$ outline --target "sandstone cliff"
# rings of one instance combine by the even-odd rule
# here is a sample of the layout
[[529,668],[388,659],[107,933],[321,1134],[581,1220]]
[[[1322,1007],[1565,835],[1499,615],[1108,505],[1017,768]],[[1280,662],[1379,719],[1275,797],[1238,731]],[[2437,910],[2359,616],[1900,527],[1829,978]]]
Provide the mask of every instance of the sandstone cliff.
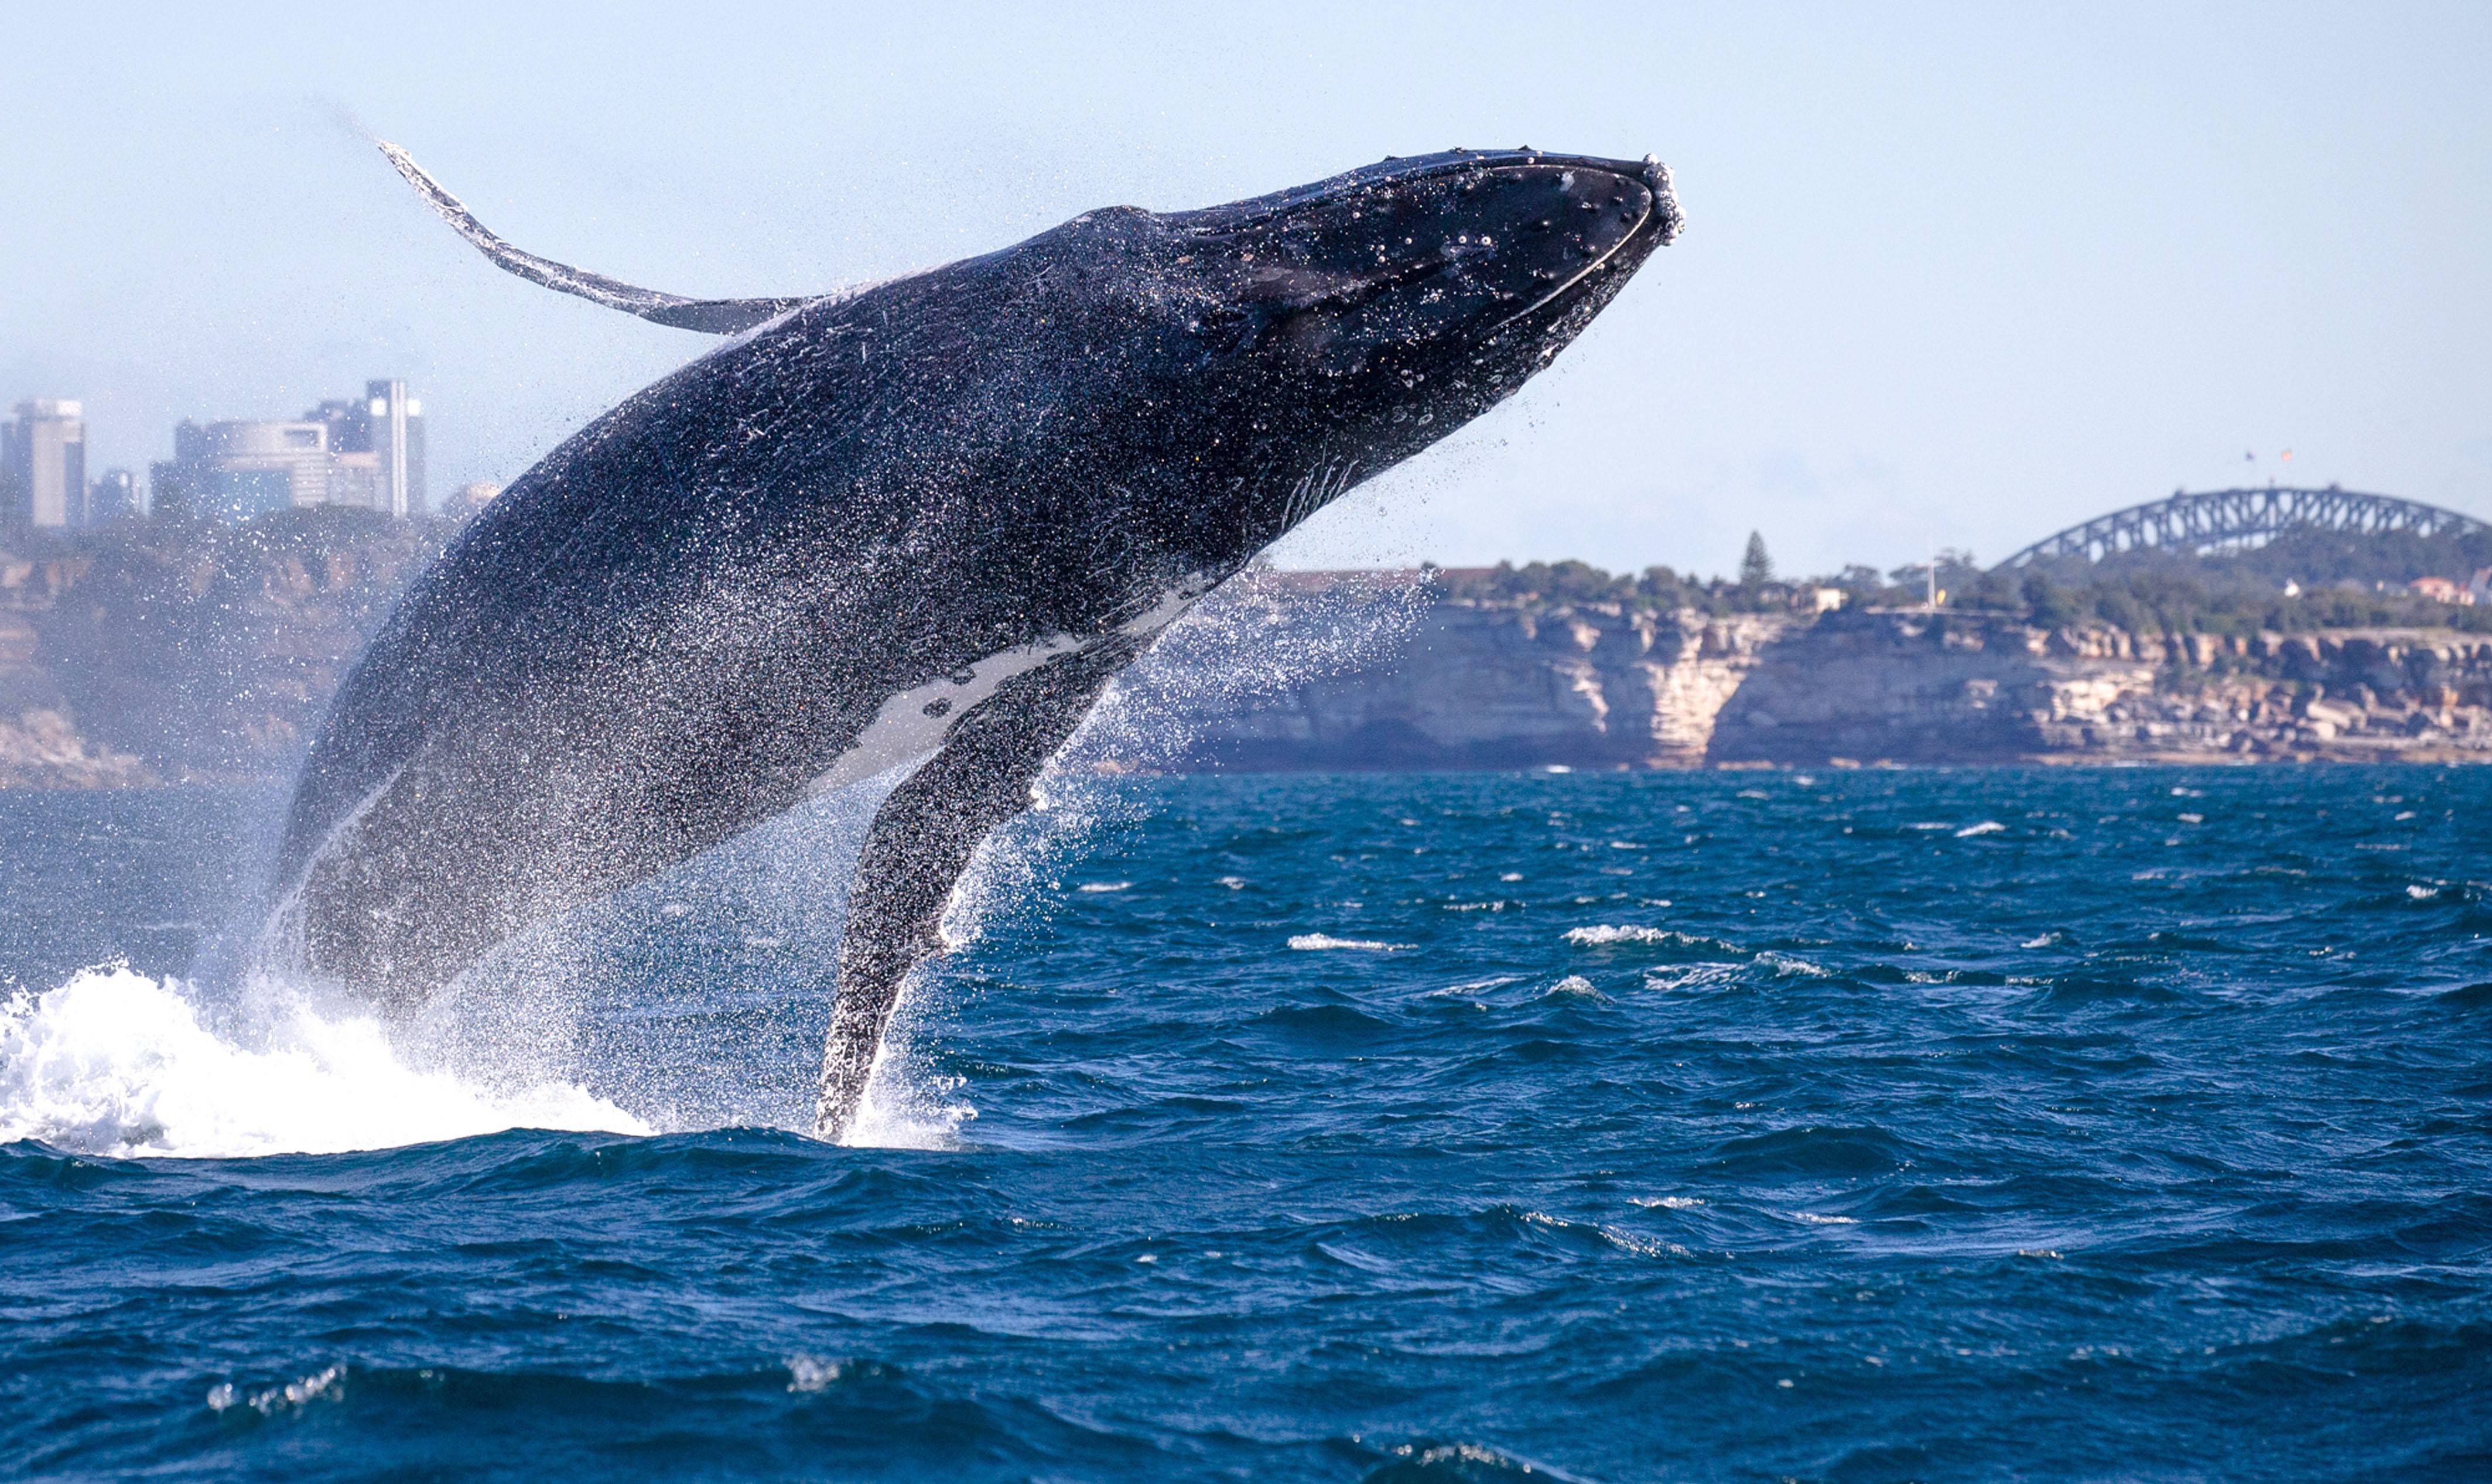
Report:
[[[1174,634],[1123,683],[1132,711],[1161,719],[1150,732],[1185,738],[1173,751],[1178,765],[1242,768],[1353,767],[1688,767],[1707,760],[1717,719],[1767,652],[1796,627],[1791,616],[1632,612],[1605,606],[1487,605],[1431,600],[1423,589],[1372,588],[1364,593],[1312,595],[1290,575],[1276,575],[1219,595],[1203,620]],[[1247,683],[1272,633],[1293,629],[1292,612],[1321,607],[1327,630],[1370,630],[1365,653],[1308,645],[1299,674]]]
[[404,584],[439,549],[449,529],[324,511],[245,527],[135,527],[91,549],[39,559],[0,555],[0,787],[70,787],[172,780],[269,779],[288,774],[345,669]]
[[2155,636],[2103,628],[2043,630],[2000,616],[1875,612],[1830,615],[1776,644],[1718,717],[1710,760],[1802,763],[1840,758],[1925,762],[2027,759],[2083,761],[2293,757],[2344,760],[2492,760],[2492,640],[2440,631],[2385,630],[2299,636]]
[[[1221,683],[1303,597],[1269,579],[1225,595],[1201,635],[1176,635],[1125,683],[1126,737],[1158,738],[1163,766],[1241,768],[1616,767],[1913,762],[2206,760],[2267,758],[2492,761],[2492,640],[2432,630],[2385,630],[2293,636],[2135,635],[2104,626],[2044,630],[2003,615],[1895,610],[1803,615],[1634,611],[1618,606],[1368,600],[1391,639],[1327,668],[1317,663],[1288,684],[1240,687]],[[1095,743],[1103,759],[1153,761],[1149,750]]]
[[[1621,603],[1454,598],[1416,574],[1253,573],[1214,595],[1121,681],[1077,748],[1082,765],[1141,768],[1677,767],[1723,765],[2262,758],[2492,760],[2492,639],[2418,628],[2241,637],[2138,635],[2109,626],[2041,629],[2008,615],[1908,610],[1712,614]],[[157,781],[282,778],[291,769],[338,681],[404,581],[437,551],[449,528],[308,521],[231,530],[145,531],[93,549],[37,560],[0,556],[0,787],[102,787]]]

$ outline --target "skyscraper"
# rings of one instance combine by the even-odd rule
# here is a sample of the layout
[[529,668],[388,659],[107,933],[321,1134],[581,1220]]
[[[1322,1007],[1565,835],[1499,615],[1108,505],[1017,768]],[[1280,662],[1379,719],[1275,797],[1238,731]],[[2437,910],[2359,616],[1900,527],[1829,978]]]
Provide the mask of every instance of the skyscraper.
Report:
[[143,514],[142,488],[135,474],[131,469],[115,468],[106,471],[96,479],[89,488],[87,524],[101,526],[118,519]]
[[307,420],[323,422],[329,429],[328,447],[334,456],[330,503],[367,506],[400,519],[422,514],[429,508],[425,481],[424,427],[420,402],[408,396],[403,380],[371,380],[363,400],[326,400],[306,414]]
[[424,480],[424,442],[420,404],[409,397],[403,380],[391,379],[367,382],[370,449],[379,456],[374,505],[399,519],[422,514],[427,507]]
[[18,508],[8,513],[11,521],[39,528],[65,529],[86,523],[85,432],[80,402],[72,400],[32,400],[15,405],[14,422],[0,426],[7,435],[0,439],[0,451],[17,492]]

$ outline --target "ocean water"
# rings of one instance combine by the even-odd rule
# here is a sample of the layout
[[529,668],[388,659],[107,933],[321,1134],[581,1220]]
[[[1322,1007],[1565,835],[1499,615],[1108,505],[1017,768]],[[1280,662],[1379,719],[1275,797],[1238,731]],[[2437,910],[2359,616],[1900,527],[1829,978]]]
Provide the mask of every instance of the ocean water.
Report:
[[1194,778],[1063,783],[954,913],[960,951],[911,994],[859,1147],[801,1138],[857,809],[804,817],[515,951],[425,1023],[384,1029],[298,987],[185,978],[247,885],[260,798],[207,792],[0,797],[0,970],[16,989],[0,1019],[0,1472],[25,1476],[1064,1479],[2462,1479],[2492,1469],[2492,770],[2286,768]]

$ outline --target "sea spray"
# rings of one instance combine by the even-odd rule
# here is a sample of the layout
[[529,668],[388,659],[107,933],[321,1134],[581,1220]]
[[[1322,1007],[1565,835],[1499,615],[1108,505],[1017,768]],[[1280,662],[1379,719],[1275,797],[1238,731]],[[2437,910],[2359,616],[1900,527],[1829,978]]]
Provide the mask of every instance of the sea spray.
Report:
[[643,1120],[573,1083],[550,1081],[506,1092],[408,1062],[393,1045],[382,1024],[368,1015],[333,1016],[302,1000],[263,1027],[257,1044],[245,1044],[204,1026],[185,983],[109,966],[80,972],[46,994],[16,993],[0,1010],[0,1143],[33,1139],[79,1154],[222,1157],[373,1149],[480,1135],[519,1127],[648,1133]]
[[1287,701],[1311,682],[1365,670],[1390,662],[1406,648],[1438,591],[1431,576],[1393,572],[1296,574],[1252,567],[1207,594],[1161,635],[1149,653],[1114,681],[1061,753],[1054,773],[1183,771],[1197,756],[1201,728],[1214,718],[1255,713]]
[[942,1074],[929,1064],[912,1032],[923,1022],[907,1018],[914,985],[905,991],[894,1025],[879,1048],[856,1115],[838,1143],[847,1147],[934,1150],[959,1147],[961,1127],[977,1116],[977,1109],[959,1095],[966,1081],[960,1076]]

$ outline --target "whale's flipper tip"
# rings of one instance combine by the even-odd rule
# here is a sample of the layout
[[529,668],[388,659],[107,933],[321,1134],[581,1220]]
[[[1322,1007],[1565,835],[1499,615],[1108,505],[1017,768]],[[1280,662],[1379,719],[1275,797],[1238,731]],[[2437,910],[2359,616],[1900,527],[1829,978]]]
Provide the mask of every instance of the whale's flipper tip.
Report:
[[762,299],[697,299],[642,288],[519,250],[489,229],[401,147],[376,135],[367,135],[393,167],[439,216],[495,264],[521,279],[661,324],[710,334],[732,335],[751,329],[809,301],[805,297]]
[[1663,246],[1672,245],[1684,229],[1684,214],[1676,197],[1671,169],[1653,154],[1644,157],[1644,183],[1652,194],[1657,222],[1657,234]]

